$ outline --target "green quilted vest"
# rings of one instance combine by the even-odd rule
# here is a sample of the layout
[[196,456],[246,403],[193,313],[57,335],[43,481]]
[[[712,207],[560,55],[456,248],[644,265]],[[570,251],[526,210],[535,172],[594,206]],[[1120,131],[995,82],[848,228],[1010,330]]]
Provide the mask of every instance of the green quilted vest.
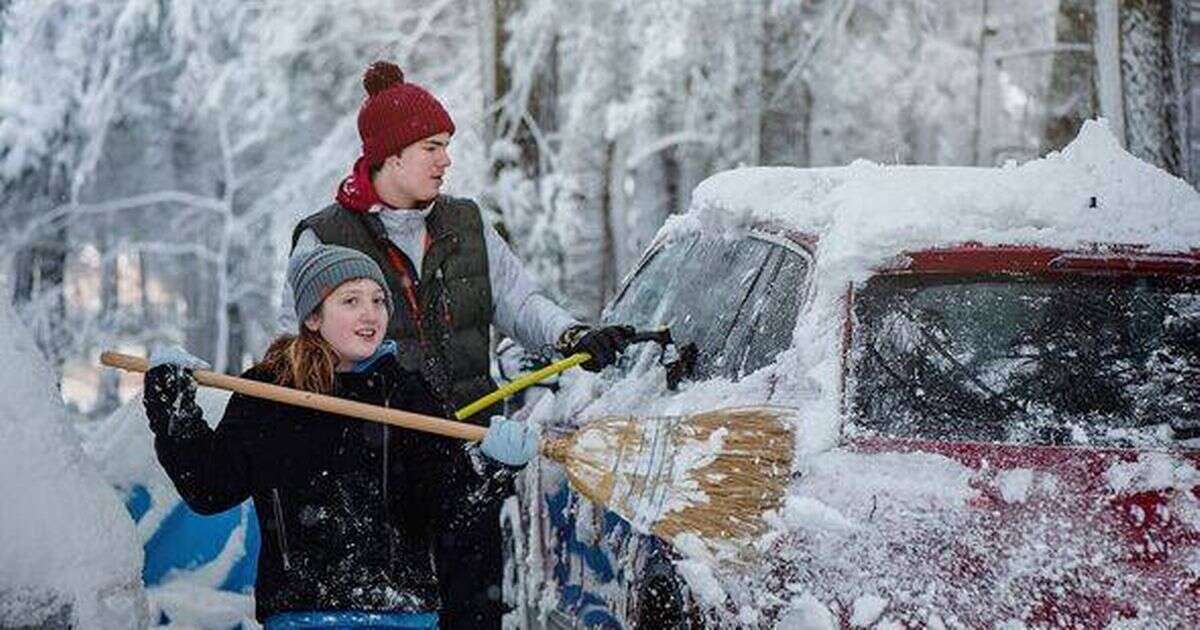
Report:
[[[387,238],[383,223],[375,214],[354,212],[335,203],[301,221],[293,231],[293,248],[303,230],[312,229],[321,242],[349,247],[364,252],[378,264],[385,274],[395,305],[388,327],[388,336],[399,344],[399,360],[405,368],[422,373],[438,395],[459,408],[494,390],[496,386],[489,375],[490,329],[493,314],[492,297],[482,219],[478,207],[471,200],[439,196],[426,220],[429,244],[423,256],[421,276],[415,287],[420,325],[406,297],[402,282],[403,272],[393,262],[393,258],[412,271],[405,256]],[[472,421],[485,425],[490,414],[486,411],[473,416]]]

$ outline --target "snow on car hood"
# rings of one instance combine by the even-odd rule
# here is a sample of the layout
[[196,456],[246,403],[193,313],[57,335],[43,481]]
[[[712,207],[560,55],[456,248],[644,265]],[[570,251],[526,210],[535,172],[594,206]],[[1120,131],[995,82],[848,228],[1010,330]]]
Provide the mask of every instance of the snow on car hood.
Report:
[[52,626],[69,624],[82,628],[135,628],[146,626],[146,597],[141,585],[142,551],[133,524],[120,499],[81,448],[78,438],[68,423],[56,386],[57,379],[6,302],[0,309],[0,361],[9,367],[0,373],[0,489],[0,616],[0,627]]
[[[840,448],[810,458],[776,523],[775,538],[766,545],[771,562],[754,576],[726,581],[726,588],[741,601],[765,603],[759,590],[796,598],[792,606],[824,602],[831,615],[854,619],[857,626],[884,620],[917,626],[982,627],[1005,623],[1106,625],[1116,617],[1181,628],[1196,623],[1199,610],[1179,603],[1194,601],[1195,566],[1153,562],[1157,535],[1144,539],[1122,519],[1138,517],[1140,492],[1164,483],[1164,470],[1178,489],[1158,508],[1194,532],[1198,497],[1185,479],[1196,474],[1193,465],[1162,453],[1144,457],[1140,463],[1113,465],[1111,476],[1123,479],[1121,489],[1103,489],[1107,481],[1074,474],[1087,466],[1071,455],[1059,467],[971,467],[951,457],[925,452],[858,452],[851,448]],[[1082,458],[1101,463],[1104,458],[1094,453]]]

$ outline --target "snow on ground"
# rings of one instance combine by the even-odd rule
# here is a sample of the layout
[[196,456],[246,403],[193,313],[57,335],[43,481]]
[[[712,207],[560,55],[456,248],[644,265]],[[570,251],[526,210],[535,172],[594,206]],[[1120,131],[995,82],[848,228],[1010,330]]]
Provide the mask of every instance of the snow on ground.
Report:
[[[799,480],[760,546],[769,562],[743,574],[711,571],[700,554],[688,553],[678,569],[702,601],[737,612],[725,621],[738,625],[768,610],[781,628],[833,627],[838,617],[856,625],[912,623],[941,627],[1054,614],[1052,607],[1034,610],[1041,589],[1066,580],[1100,587],[1088,596],[1122,598],[1142,604],[1134,618],[1166,620],[1176,612],[1153,609],[1158,595],[1122,575],[1123,548],[1096,542],[1121,537],[1114,532],[1096,534],[1109,525],[1104,513],[1063,513],[1063,481],[1054,472],[1016,468],[980,472],[939,455],[915,453],[856,454],[838,447],[842,421],[838,398],[841,375],[842,296],[848,283],[864,281],[875,268],[894,262],[902,252],[976,241],[985,244],[1087,248],[1096,243],[1143,245],[1156,252],[1188,251],[1200,242],[1200,195],[1187,184],[1123,152],[1103,122],[1089,122],[1065,150],[1024,164],[992,169],[877,165],[861,161],[840,169],[748,168],[719,173],[697,186],[689,213],[670,219],[657,238],[670,239],[700,232],[737,239],[758,221],[772,221],[819,238],[811,297],[798,318],[792,346],[767,367],[736,382],[715,379],[667,393],[663,371],[648,351],[625,376],[574,372],[563,376],[563,389],[529,416],[540,423],[568,417],[580,421],[611,414],[663,415],[745,404],[779,404],[795,407]],[[1166,455],[1107,472],[1109,482],[1166,488],[1194,482],[1194,469]],[[1194,524],[1197,498],[1182,492],[1170,508]],[[1000,506],[994,511],[972,510],[981,503]],[[1003,541],[980,533],[1003,531]],[[977,592],[983,583],[1001,590]]]
[[146,598],[141,582],[142,548],[120,496],[106,481],[81,448],[79,438],[68,423],[54,376],[6,301],[0,307],[0,362],[7,366],[0,374],[0,491],[0,623],[0,627],[20,627],[69,622],[73,627],[124,630],[147,625]]

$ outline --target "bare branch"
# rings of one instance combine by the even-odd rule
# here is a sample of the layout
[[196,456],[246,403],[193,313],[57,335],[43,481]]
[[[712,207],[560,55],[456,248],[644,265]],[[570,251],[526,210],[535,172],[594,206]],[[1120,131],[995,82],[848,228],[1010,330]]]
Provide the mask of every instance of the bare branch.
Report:
[[1035,46],[1009,50],[990,54],[989,58],[996,63],[1013,58],[1033,56],[1041,56],[1050,55],[1062,52],[1090,52],[1094,49],[1091,44],[1069,43],[1063,43],[1046,46]]

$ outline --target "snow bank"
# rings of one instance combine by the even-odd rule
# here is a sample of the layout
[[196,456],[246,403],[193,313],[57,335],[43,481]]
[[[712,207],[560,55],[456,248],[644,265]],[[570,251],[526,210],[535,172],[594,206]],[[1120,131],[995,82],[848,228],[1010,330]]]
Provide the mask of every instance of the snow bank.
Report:
[[[107,418],[88,428],[83,447],[99,466],[102,477],[111,486],[128,495],[136,491],[145,492],[145,512],[139,515],[136,525],[137,543],[141,548],[157,537],[161,554],[165,535],[175,544],[189,544],[164,531],[173,516],[178,519],[180,510],[186,510],[174,486],[157,460],[153,447],[153,439],[140,397],[130,401]],[[231,569],[251,551],[247,544],[247,530],[254,515],[246,504],[241,507],[240,522],[220,542],[219,552],[211,559],[198,553],[190,558],[186,567],[172,567],[164,576],[145,587],[151,618],[158,619],[164,616],[174,624],[186,627],[209,628],[241,626],[255,628],[253,592],[226,591]],[[230,396],[228,392],[201,387],[197,392],[197,402],[203,410],[205,419],[212,427],[218,423]],[[214,541],[197,541],[193,544],[205,548]],[[147,566],[154,567],[154,559],[147,559]],[[200,519],[211,519],[217,517],[192,517]],[[207,535],[217,535],[213,528]]]
[[78,437],[67,422],[53,375],[7,303],[0,305],[0,363],[8,366],[0,375],[0,475],[0,605],[0,628],[69,621],[73,627],[126,629],[146,626],[147,603],[141,584],[142,552],[133,524],[116,491],[109,486],[80,447]]

